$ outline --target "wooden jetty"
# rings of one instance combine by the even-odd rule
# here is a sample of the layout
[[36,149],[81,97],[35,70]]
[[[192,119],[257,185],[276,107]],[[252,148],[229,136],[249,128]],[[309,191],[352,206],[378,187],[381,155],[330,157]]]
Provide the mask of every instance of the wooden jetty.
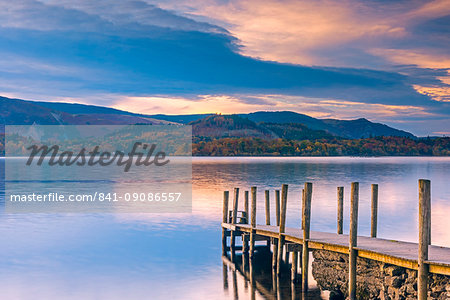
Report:
[[[418,271],[417,280],[417,293],[418,299],[427,299],[429,273],[450,276],[450,248],[431,245],[431,181],[420,179],[419,184],[419,243],[414,243],[382,239],[377,236],[378,185],[372,185],[371,226],[371,237],[357,236],[359,191],[359,184],[355,182],[351,184],[350,231],[349,235],[342,234],[343,210],[343,187],[338,187],[338,197],[337,233],[318,232],[310,230],[311,217],[312,183],[305,183],[302,195],[302,228],[285,227],[286,219],[288,185],[282,185],[280,198],[280,190],[275,191],[276,222],[272,226],[270,220],[270,191],[265,192],[265,213],[266,219],[263,226],[256,223],[257,187],[251,187],[251,205],[249,222],[248,195],[246,191],[246,208],[243,212],[238,210],[238,189],[235,189],[232,212],[228,210],[229,192],[224,191],[222,231],[223,253],[230,251],[232,260],[237,248],[234,241],[236,237],[241,237],[244,245],[241,249],[244,253],[248,253],[251,261],[254,254],[256,241],[268,241],[268,246],[273,245],[273,266],[276,274],[280,275],[280,266],[284,255],[287,259],[291,253],[292,269],[292,278],[295,282],[300,276],[297,270],[298,260],[300,265],[302,290],[306,292],[308,288],[308,269],[309,251],[316,249],[325,250],[349,255],[348,290],[350,299],[356,299],[357,258],[363,258]],[[230,248],[227,244],[227,236],[231,237]],[[250,241],[250,247],[245,246]]]

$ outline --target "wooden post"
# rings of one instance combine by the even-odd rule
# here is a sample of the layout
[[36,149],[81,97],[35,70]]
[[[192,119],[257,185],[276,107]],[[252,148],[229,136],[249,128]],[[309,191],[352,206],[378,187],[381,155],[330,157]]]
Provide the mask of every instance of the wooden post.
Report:
[[[234,191],[233,211],[232,216],[232,224],[236,224],[237,222],[237,218],[238,202],[239,192],[239,188],[235,188]],[[236,232],[237,231],[233,230],[231,232],[231,245],[230,245],[232,253],[234,251],[235,247]]]
[[269,190],[265,190],[265,209],[266,225],[270,225],[270,197]]
[[292,259],[291,257],[292,262],[291,269],[291,279],[294,283],[297,279],[297,275],[298,257],[299,253],[296,251],[292,251],[291,253]]
[[[223,218],[222,222],[224,223],[228,223],[228,211],[229,195],[229,191],[224,191],[223,202]],[[223,255],[226,255],[227,251],[227,229],[223,228],[222,229],[222,251]]]
[[242,234],[242,242],[243,244],[242,249],[242,253],[245,254],[249,252],[249,235],[247,234]]
[[[280,190],[275,190],[275,199],[276,219],[276,225],[279,226],[280,226]],[[273,247],[272,262],[272,266],[275,271],[277,267],[278,251],[278,239],[274,238],[273,241]]]
[[343,234],[343,207],[344,191],[344,187],[338,187],[337,190],[338,203],[337,218],[337,233],[339,234]]
[[224,191],[223,204],[223,223],[228,223],[228,211],[229,195],[229,191]]
[[425,263],[428,258],[429,234],[430,219],[431,193],[431,185],[429,180],[421,179],[419,181],[419,243],[418,266],[418,300],[423,300],[427,299],[428,289],[428,281],[429,265]]
[[256,225],[256,210],[257,196],[256,198],[257,192],[257,188],[255,187],[251,187],[251,195],[252,199],[251,204],[251,225],[252,231],[250,234],[250,258],[252,258],[254,254],[255,238],[255,233],[254,233]]
[[281,275],[281,264],[283,253],[284,239],[286,238],[284,237],[285,229],[286,217],[287,201],[288,185],[284,184],[282,185],[281,198],[281,203],[280,220],[279,233],[280,233],[278,242],[278,246],[277,271],[277,276]]
[[275,197],[276,215],[276,225],[279,226],[280,222],[280,190],[275,190]]
[[376,238],[377,234],[377,220],[378,200],[378,184],[372,184],[371,187],[372,187],[371,200],[371,237]]
[[302,214],[301,225],[301,230],[305,229],[304,228],[304,219],[305,211],[304,213],[305,207],[305,192],[304,194],[305,190],[303,188],[302,190],[302,211],[301,216]]
[[254,270],[254,263],[251,261],[250,260],[249,269],[250,285],[251,291],[251,295],[250,299],[253,300],[257,299],[256,298],[256,286]]
[[244,196],[244,209],[246,216],[246,224],[249,224],[249,217],[250,219],[249,214],[249,191],[245,191]]
[[223,288],[226,292],[228,289],[228,267],[224,262],[223,264]]
[[309,256],[309,252],[308,241],[310,237],[310,219],[311,211],[312,189],[312,183],[306,182],[304,187],[303,194],[304,201],[303,202],[303,214],[302,218],[303,228],[303,236],[302,259],[302,287],[303,291],[307,292],[308,288],[308,278]]
[[[244,194],[244,209],[246,217],[246,224],[249,224],[250,222],[249,207],[249,191],[245,191]],[[248,253],[249,251],[249,236],[247,235],[242,235],[243,247],[243,253]]]
[[237,273],[236,269],[233,269],[232,274],[233,285],[233,289],[234,299],[238,299],[239,297],[238,298],[239,293],[238,292],[237,275],[236,273]]
[[[270,225],[270,192],[269,190],[265,190],[265,211],[266,225]],[[267,246],[269,249],[270,251],[271,242],[270,238],[267,242]]]
[[428,244],[431,245],[431,208],[432,210],[431,203],[431,185],[429,189],[430,191],[430,197],[429,197],[430,199],[428,207],[429,207],[428,210]]
[[272,266],[275,271],[277,267],[278,251],[278,239],[274,238],[273,241],[273,247],[272,262]]
[[274,295],[274,299],[277,300],[279,299],[276,297],[277,293],[277,283],[278,279],[276,275],[276,271],[274,270],[272,270],[272,292],[273,290],[272,294]]
[[356,275],[357,267],[356,269],[357,259],[357,250],[353,248],[357,247],[357,234],[358,212],[359,190],[359,183],[354,181],[351,185],[351,205],[350,226],[349,249],[349,300],[356,300]]

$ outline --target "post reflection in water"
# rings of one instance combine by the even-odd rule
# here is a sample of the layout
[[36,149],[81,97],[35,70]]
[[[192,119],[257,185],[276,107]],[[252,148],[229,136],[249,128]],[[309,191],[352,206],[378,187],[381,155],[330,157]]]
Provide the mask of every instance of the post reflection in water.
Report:
[[[301,288],[301,281],[297,280],[292,280],[291,267],[287,260],[283,261],[281,267],[281,276],[277,276],[277,272],[272,266],[271,252],[266,249],[261,249],[255,252],[255,256],[250,260],[248,254],[235,253],[233,261],[229,255],[222,256],[224,270],[232,270],[233,290],[233,295],[234,299],[274,299],[278,300],[285,299],[327,299],[324,294],[318,289],[311,289],[306,293],[302,293]],[[228,273],[224,271],[223,275],[224,289],[226,293],[228,289]],[[244,290],[238,289],[244,285]]]

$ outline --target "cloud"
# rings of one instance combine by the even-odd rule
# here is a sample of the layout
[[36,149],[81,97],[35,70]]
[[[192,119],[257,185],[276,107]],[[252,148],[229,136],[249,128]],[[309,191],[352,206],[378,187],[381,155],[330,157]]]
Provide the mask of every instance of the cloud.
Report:
[[[438,61],[445,61],[446,54],[435,49],[441,56],[437,59],[425,49],[398,48],[400,40],[408,46],[413,43],[411,27],[424,23],[430,28],[438,27],[443,30],[441,23],[432,17],[433,7],[425,8],[416,2],[410,5],[398,3],[386,4],[391,9],[381,18],[382,11],[374,5],[352,1],[347,2],[327,1],[314,2],[270,1],[260,6],[254,0],[238,2],[233,1],[219,2],[206,1],[153,3],[142,1],[36,1],[32,0],[10,1],[0,0],[3,9],[0,14],[0,93],[33,99],[77,99],[81,102],[94,101],[103,105],[118,105],[117,99],[136,99],[130,102],[122,101],[120,105],[130,105],[131,110],[138,101],[144,107],[165,111],[167,107],[188,113],[202,109],[214,112],[230,109],[245,110],[252,108],[265,110],[289,107],[296,111],[302,109],[316,116],[329,116],[360,117],[366,105],[367,114],[386,119],[417,116],[439,117],[450,111],[446,101],[433,101],[440,92],[445,98],[447,74]],[[329,67],[300,65],[296,63],[317,65],[318,60]],[[269,96],[277,95],[278,99]]]
[[0,4],[8,9],[0,10],[0,17],[2,21],[1,27],[8,27],[37,30],[64,30],[98,32],[112,31],[116,33],[123,33],[125,29],[144,32],[147,27],[156,26],[188,31],[190,30],[210,32],[227,32],[223,28],[203,22],[198,22],[192,19],[186,18],[143,1],[109,1],[105,0],[91,1],[80,0],[76,1],[48,1],[26,0],[12,1],[0,0]]
[[[245,55],[280,62],[314,65],[354,66],[361,67],[360,61],[350,57],[342,61],[346,52],[362,55],[376,45],[387,45],[401,47],[410,42],[412,47],[424,46],[416,38],[429,36],[430,32],[437,33],[436,27],[448,32],[449,26],[447,20],[450,13],[448,0],[430,1],[370,1],[350,0],[346,1],[330,0],[309,1],[305,0],[267,0],[263,5],[257,0],[242,1],[236,0],[225,1],[215,0],[197,0],[186,2],[177,0],[164,2],[164,7],[186,11],[186,6],[190,8],[190,15],[205,17],[226,28],[239,39],[243,46],[241,52]],[[361,65],[374,67],[374,62],[369,61]],[[323,55],[327,48],[335,55]],[[448,35],[441,34],[441,38],[448,37]],[[440,44],[441,50],[447,48]]]

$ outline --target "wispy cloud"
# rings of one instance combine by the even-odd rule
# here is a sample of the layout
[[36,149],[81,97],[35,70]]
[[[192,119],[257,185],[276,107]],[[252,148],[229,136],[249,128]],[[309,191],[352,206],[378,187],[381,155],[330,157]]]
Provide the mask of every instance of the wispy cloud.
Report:
[[[295,0],[275,1],[204,0],[155,2],[151,1],[24,0],[18,1],[0,0],[0,56],[0,94],[39,100],[69,100],[107,105],[134,111],[171,113],[219,112],[290,109],[320,117],[369,117],[376,121],[397,122],[419,122],[423,119],[439,121],[450,114],[448,102],[449,84],[448,21],[448,1],[393,1],[379,2],[351,0],[345,1],[330,0],[312,1]],[[403,123],[407,128],[417,128],[411,123]]]

